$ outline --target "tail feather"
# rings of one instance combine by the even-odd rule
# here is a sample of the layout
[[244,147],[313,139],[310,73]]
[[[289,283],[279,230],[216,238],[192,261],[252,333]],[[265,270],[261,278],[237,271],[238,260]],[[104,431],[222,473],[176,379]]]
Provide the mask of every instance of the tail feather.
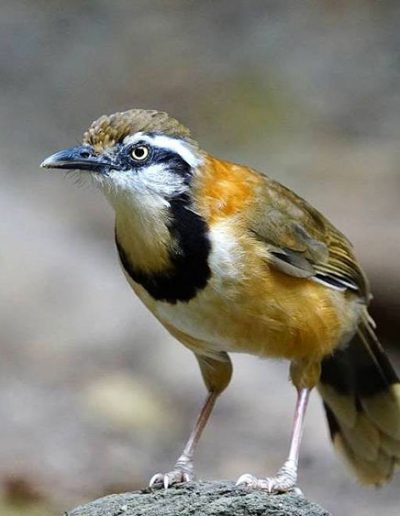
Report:
[[379,455],[380,443],[380,432],[368,419],[363,413],[360,413],[355,423],[352,427],[342,426],[343,439],[347,442],[350,448],[354,451],[355,455],[363,457],[369,461],[376,461]]
[[381,451],[380,450],[375,460],[371,461],[359,455],[353,450],[344,437],[339,434],[336,438],[334,442],[336,450],[344,457],[346,462],[356,475],[358,479],[362,484],[379,486],[389,481],[392,477],[394,469],[393,459],[389,455]]
[[332,440],[335,447],[344,457],[362,483],[380,485],[390,480],[396,468],[400,463],[400,381],[388,358],[376,337],[368,319],[365,317],[359,326],[357,334],[347,348],[336,351],[334,355],[325,359],[322,364],[321,378],[318,389],[323,399]]
[[376,370],[380,370],[380,378],[375,386],[368,381],[368,377],[365,377],[360,371],[359,376],[363,376],[358,380],[363,383],[364,392],[369,393],[369,396],[364,396],[361,401],[363,407],[369,416],[382,431],[395,439],[400,439],[400,419],[399,414],[400,392],[400,386],[399,379],[390,362],[388,357],[379,342],[372,329],[365,321],[359,328],[358,334],[365,348],[376,365]]
[[384,451],[389,455],[394,457],[395,458],[397,463],[400,464],[400,440],[396,440],[389,437],[383,434],[381,438],[381,446]]

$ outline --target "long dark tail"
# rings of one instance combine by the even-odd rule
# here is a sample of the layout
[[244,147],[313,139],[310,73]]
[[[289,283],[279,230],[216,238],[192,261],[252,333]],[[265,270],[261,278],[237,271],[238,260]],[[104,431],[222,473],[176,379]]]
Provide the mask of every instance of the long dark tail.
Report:
[[336,449],[342,454],[361,483],[373,485],[380,485],[390,480],[395,470],[400,464],[400,382],[388,358],[376,337],[370,321],[366,317],[361,323],[355,336],[348,347],[323,360],[321,378],[318,389],[323,399],[332,440]]

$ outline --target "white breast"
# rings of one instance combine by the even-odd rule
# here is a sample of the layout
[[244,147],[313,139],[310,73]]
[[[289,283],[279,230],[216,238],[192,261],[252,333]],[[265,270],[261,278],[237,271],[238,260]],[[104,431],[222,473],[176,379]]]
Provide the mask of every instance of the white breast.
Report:
[[217,351],[233,351],[235,346],[227,337],[227,333],[225,329],[226,323],[223,314],[225,310],[231,312],[238,292],[237,286],[239,278],[243,277],[245,264],[243,251],[230,233],[228,224],[221,223],[214,226],[210,231],[211,250],[209,258],[209,263],[211,271],[211,277],[206,287],[188,302],[179,302],[174,305],[166,302],[157,302],[153,305],[156,316],[181,331],[197,339],[207,342],[211,348]]

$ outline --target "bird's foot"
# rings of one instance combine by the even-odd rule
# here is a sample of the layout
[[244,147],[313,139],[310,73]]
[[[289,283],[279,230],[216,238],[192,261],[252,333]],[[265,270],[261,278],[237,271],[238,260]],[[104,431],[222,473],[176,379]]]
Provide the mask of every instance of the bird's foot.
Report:
[[238,486],[243,486],[250,489],[263,490],[269,493],[274,494],[290,492],[294,492],[295,494],[302,495],[301,490],[296,486],[297,478],[297,469],[293,463],[288,461],[284,465],[279,471],[275,477],[270,477],[259,479],[250,474],[243,474],[238,480],[236,484]]
[[179,469],[175,469],[172,471],[164,474],[160,473],[155,474],[151,479],[149,485],[150,488],[160,488],[164,487],[166,489],[175,484],[185,483],[193,480],[193,476]]
[[164,474],[160,473],[155,474],[151,479],[149,483],[149,487],[155,489],[164,487],[164,489],[168,489],[171,486],[177,484],[190,482],[194,479],[194,475],[193,464],[191,460],[186,457],[182,456],[178,460],[173,470],[169,472]]

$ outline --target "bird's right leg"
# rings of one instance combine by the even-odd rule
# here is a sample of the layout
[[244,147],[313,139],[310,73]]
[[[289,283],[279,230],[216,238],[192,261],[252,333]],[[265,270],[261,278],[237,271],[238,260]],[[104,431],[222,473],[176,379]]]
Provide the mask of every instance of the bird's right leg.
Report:
[[172,471],[165,474],[158,473],[153,476],[150,481],[150,487],[163,487],[166,489],[173,484],[187,482],[193,480],[194,476],[194,472],[193,457],[196,446],[207,423],[218,396],[228,386],[232,373],[232,366],[229,357],[226,353],[219,353],[218,358],[211,358],[202,356],[195,354],[200,366],[201,372],[209,392],[205,402],[198,417],[184,449],[177,461]]
[[173,484],[187,482],[193,480],[194,476],[194,472],[193,457],[196,446],[205,427],[215,403],[218,394],[214,392],[210,392],[207,397],[184,449],[177,461],[172,471],[164,474],[158,473],[153,476],[150,481],[150,487],[163,487],[166,489]]

